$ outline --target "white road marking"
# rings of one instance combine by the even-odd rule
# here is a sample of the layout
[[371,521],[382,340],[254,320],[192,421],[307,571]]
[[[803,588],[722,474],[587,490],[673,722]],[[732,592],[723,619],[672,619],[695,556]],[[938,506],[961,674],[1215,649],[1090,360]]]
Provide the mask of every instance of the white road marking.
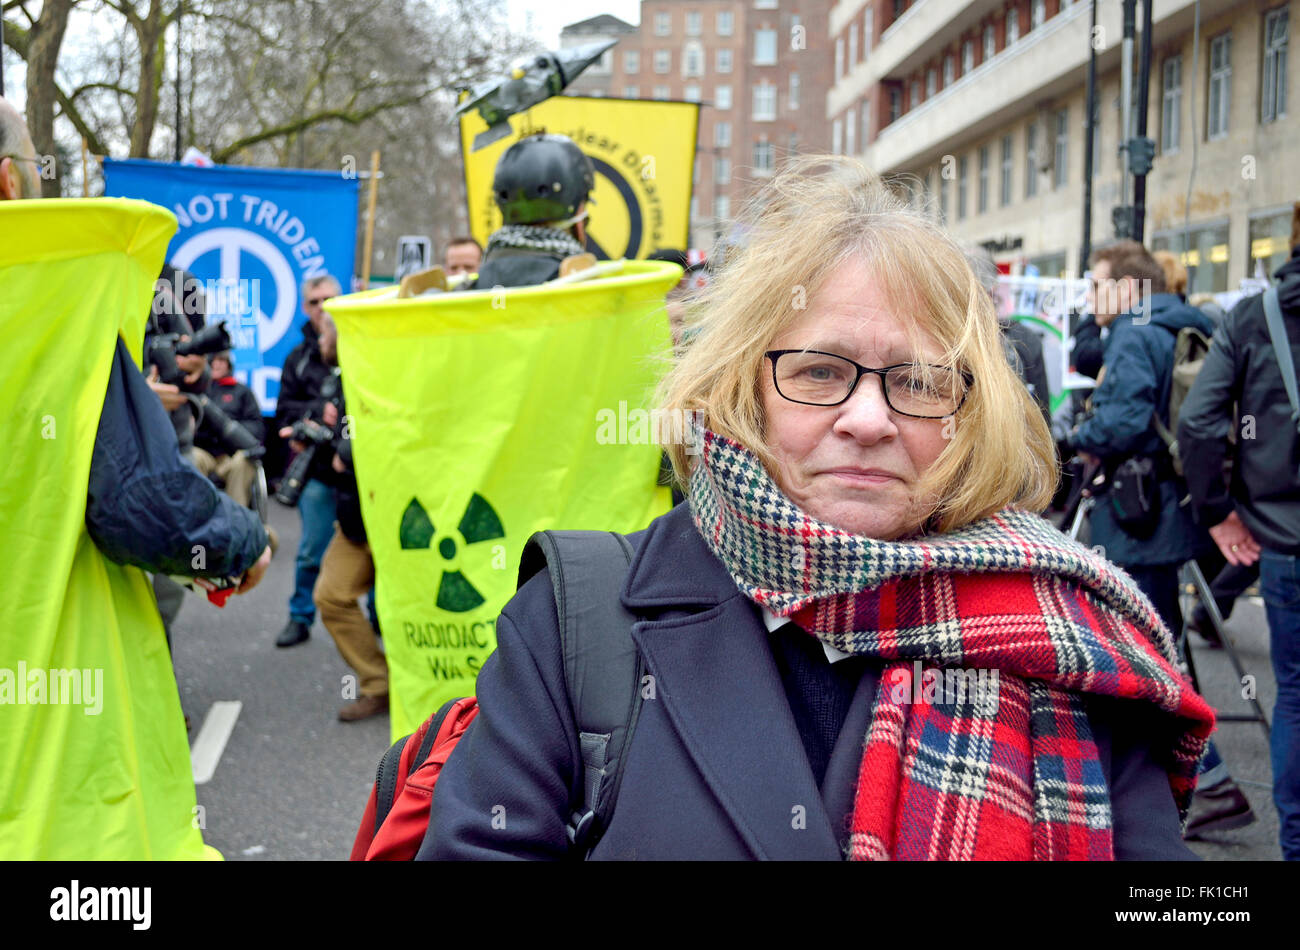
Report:
[[213,776],[242,707],[242,701],[218,701],[212,705],[191,750],[193,780],[196,785],[208,782]]

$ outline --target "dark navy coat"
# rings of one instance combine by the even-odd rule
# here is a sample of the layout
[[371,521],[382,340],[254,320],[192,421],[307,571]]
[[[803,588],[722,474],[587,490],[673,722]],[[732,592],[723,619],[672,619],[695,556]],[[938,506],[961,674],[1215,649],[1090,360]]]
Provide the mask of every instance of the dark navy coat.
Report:
[[[592,859],[841,859],[846,841],[857,771],[878,680],[878,666],[861,677],[820,788],[814,779],[759,612],[704,544],[684,503],[629,538],[637,551],[621,598],[642,617],[632,635],[655,682],[655,698],[643,702],[610,826],[591,854]],[[448,760],[435,789],[429,829],[419,854],[422,859],[558,859],[567,856],[566,821],[581,796],[581,759],[563,673],[556,610],[549,580],[544,574],[532,578],[506,607],[497,623],[498,647],[477,677],[480,712]],[[1178,817],[1167,777],[1150,759],[1147,748],[1159,721],[1132,703],[1090,701],[1089,713],[1112,792],[1117,857],[1129,859],[1193,859],[1180,837]]]
[[[1156,411],[1167,426],[1176,334],[1184,327],[1194,327],[1210,338],[1214,325],[1198,310],[1182,302],[1176,295],[1161,293],[1145,299],[1150,312],[1141,314],[1143,323],[1136,322],[1134,313],[1121,314],[1111,324],[1104,351],[1105,375],[1092,396],[1093,412],[1071,436],[1072,447],[1102,458],[1108,472],[1123,459],[1139,455],[1167,456],[1167,450],[1151,419]],[[1161,481],[1161,517],[1154,534],[1146,539],[1135,539],[1118,526],[1108,499],[1102,495],[1091,512],[1092,544],[1102,546],[1108,559],[1127,568],[1180,564],[1209,547],[1209,535],[1195,522],[1191,506],[1178,504],[1186,495],[1186,486],[1172,478]]]

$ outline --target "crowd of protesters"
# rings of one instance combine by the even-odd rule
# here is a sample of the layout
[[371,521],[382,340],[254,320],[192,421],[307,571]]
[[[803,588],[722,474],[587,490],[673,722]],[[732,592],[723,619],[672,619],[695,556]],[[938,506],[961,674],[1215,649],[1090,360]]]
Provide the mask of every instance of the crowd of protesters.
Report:
[[[699,419],[700,456],[668,448],[681,503],[631,540],[638,559],[617,597],[646,616],[635,643],[676,705],[641,703],[634,754],[655,767],[623,784],[616,821],[582,846],[603,857],[1048,857],[1188,859],[1184,840],[1256,820],[1210,737],[1214,714],[1181,672],[1184,628],[1218,640],[1207,604],[1182,617],[1179,572],[1194,560],[1209,578],[1220,616],[1257,579],[1265,604],[1277,690],[1270,753],[1283,857],[1300,860],[1300,417],[1291,365],[1300,343],[1300,202],[1292,259],[1277,272],[1275,288],[1224,311],[1188,302],[1182,264],[1124,240],[1093,253],[1087,314],[1074,333],[1071,365],[1097,382],[1063,440],[1054,440],[1044,352],[1036,334],[995,314],[996,265],[984,250],[960,247],[937,225],[905,208],[879,179],[856,164],[821,159],[788,168],[702,288],[688,274],[668,300],[676,357],[660,393],[664,404]],[[329,299],[343,292],[339,278],[322,274],[302,285],[302,339],[284,363],[275,417],[268,426],[230,351],[169,356],[205,327],[184,272],[168,266],[159,280],[150,334],[164,342],[152,373],[142,376],[119,339],[91,466],[85,523],[105,557],[151,571],[159,610],[169,632],[184,599],[175,577],[234,581],[241,594],[259,582],[279,541],[265,523],[264,446],[278,438],[307,463],[268,488],[297,507],[301,526],[286,622],[274,643],[284,649],[308,641],[317,613],[360,686],[337,717],[350,723],[388,712],[388,674],[374,602],[375,567],[363,526]],[[499,646],[478,677],[479,715],[444,768],[421,857],[563,856],[574,848],[573,804],[584,778],[550,583],[525,584],[498,622]],[[537,135],[513,146],[497,191],[506,224],[483,249],[471,238],[455,238],[444,248],[444,274],[477,276],[477,286],[517,286],[552,279],[585,248],[591,165],[564,136]],[[929,751],[944,763],[939,779],[907,761],[881,737],[891,716],[921,743],[964,735],[984,713],[961,708],[948,717],[883,699],[915,662],[997,668],[1005,696],[1034,715],[991,712],[1000,738],[981,754],[1005,763],[1024,750],[1008,787],[1029,791],[1049,759],[1062,757],[1107,781],[1105,819],[1079,823],[1091,787],[1073,778],[1047,796],[968,788],[943,741]],[[1043,520],[1068,455],[1088,467],[1090,549]],[[0,158],[0,199],[38,196],[29,168]],[[0,155],[33,150],[17,113],[1,99]],[[894,616],[909,638],[884,630],[883,590],[893,606],[942,601],[947,615]],[[862,561],[855,571],[797,540],[820,532]],[[936,819],[939,804],[974,801],[974,818],[960,835]],[[1197,335],[1209,345],[1185,395],[1174,382]],[[1121,685],[1091,676],[1088,657],[1106,654],[1132,678]],[[1082,723],[1088,741],[1071,744],[1039,731],[1044,721]],[[508,841],[484,821],[503,802],[513,818]],[[540,211],[533,184],[541,167],[556,180]],[[996,631],[981,621],[988,599],[1008,606]],[[789,286],[808,287],[807,311],[788,313]],[[206,569],[187,567],[191,542],[208,545]],[[184,485],[183,498],[150,490],[162,478]],[[789,823],[789,802],[805,803],[804,825]],[[903,783],[887,803],[876,792],[889,779]]]

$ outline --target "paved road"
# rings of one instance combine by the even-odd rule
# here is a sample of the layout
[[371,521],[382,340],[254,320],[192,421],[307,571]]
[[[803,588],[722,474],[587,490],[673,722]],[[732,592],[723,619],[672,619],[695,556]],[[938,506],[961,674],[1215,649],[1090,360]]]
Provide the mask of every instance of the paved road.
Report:
[[[191,595],[178,619],[173,640],[182,705],[192,719],[192,743],[215,703],[236,701],[243,704],[211,779],[198,787],[198,802],[205,809],[206,839],[230,860],[335,860],[347,858],[379,759],[389,743],[387,716],[358,723],[340,723],[336,718],[347,668],[318,619],[309,642],[290,649],[276,649],[273,640],[285,622],[299,530],[297,513],[272,502],[271,522],[281,536],[281,549],[260,587],[246,597],[234,597],[222,611]],[[1258,724],[1224,723],[1216,740],[1236,779],[1258,784],[1242,785],[1260,820],[1250,827],[1217,835],[1212,842],[1193,843],[1193,849],[1206,860],[1279,860],[1276,815],[1268,788],[1270,777],[1267,745]],[[1228,625],[1246,670],[1257,677],[1257,688],[1266,710],[1271,710],[1276,690],[1268,660],[1265,618],[1258,600],[1242,600]],[[1205,694],[1222,711],[1245,711],[1236,674],[1224,653],[1194,646],[1194,658]]]
[[281,547],[264,581],[249,595],[232,598],[221,611],[191,595],[177,620],[173,641],[182,706],[192,721],[191,740],[194,744],[214,702],[237,701],[243,704],[211,780],[197,787],[197,801],[205,810],[205,839],[231,860],[346,860],[379,760],[389,743],[387,715],[358,723],[339,723],[336,710],[343,704],[342,679],[349,671],[318,618],[308,642],[286,650],[274,647],[274,639],[287,620],[287,604],[293,581],[293,558],[300,532],[296,512],[271,502],[271,521],[281,537]]

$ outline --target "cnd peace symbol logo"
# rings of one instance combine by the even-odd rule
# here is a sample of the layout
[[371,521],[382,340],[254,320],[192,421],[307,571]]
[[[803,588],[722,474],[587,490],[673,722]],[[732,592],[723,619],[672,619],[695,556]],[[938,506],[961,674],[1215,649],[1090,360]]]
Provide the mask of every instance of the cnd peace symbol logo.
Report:
[[[481,494],[473,493],[456,529],[464,545],[469,546],[505,537],[505,532],[497,512]],[[471,610],[484,603],[485,599],[469,579],[458,569],[444,568],[438,586],[436,604],[439,608],[451,612],[463,612]],[[434,546],[437,530],[418,498],[413,497],[403,513],[399,530],[400,547],[405,550],[428,550]],[[437,543],[437,550],[445,562],[455,562],[460,549],[456,539],[449,533],[445,533]]]
[[[220,227],[200,232],[184,242],[170,259],[176,265],[199,274],[198,262],[208,263],[208,255],[216,255],[220,282],[233,288],[242,280],[256,280],[256,291],[250,298],[254,304],[258,330],[259,349],[264,352],[273,348],[290,329],[294,316],[297,298],[297,285],[293,269],[281,251],[265,237],[242,228]],[[270,298],[274,300],[274,306],[269,313],[263,309]],[[213,267],[203,267],[200,272],[211,274]]]
[[602,260],[637,257],[642,243],[643,219],[640,202],[632,186],[620,171],[604,160],[588,153],[588,157],[596,173],[586,243],[587,250]]

